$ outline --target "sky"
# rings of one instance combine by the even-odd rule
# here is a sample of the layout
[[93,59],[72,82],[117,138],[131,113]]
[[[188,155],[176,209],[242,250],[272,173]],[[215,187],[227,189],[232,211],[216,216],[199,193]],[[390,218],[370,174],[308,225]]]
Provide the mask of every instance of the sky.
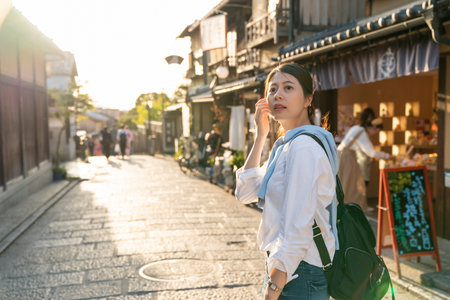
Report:
[[[98,107],[128,110],[134,107],[134,102],[141,93],[158,92],[165,92],[171,97],[178,86],[187,83],[183,77],[186,72],[190,42],[188,38],[176,39],[186,26],[201,18],[218,4],[221,0],[49,0],[13,0],[12,4],[33,24],[62,50],[72,52],[75,57],[78,73],[78,82],[85,87],[82,91],[90,96]],[[181,65],[174,64],[168,65],[164,58],[169,55],[179,55],[185,59]]]

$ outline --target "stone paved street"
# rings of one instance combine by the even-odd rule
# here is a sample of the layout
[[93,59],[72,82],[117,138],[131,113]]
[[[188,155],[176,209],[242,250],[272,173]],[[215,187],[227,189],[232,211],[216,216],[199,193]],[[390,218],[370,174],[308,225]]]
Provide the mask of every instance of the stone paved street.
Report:
[[[0,256],[0,299],[197,299],[259,299],[260,289],[264,271],[264,255],[257,250],[256,234],[261,212],[242,205],[219,187],[191,175],[180,172],[175,162],[167,157],[134,156],[125,160],[112,158],[108,164],[103,157],[93,158],[89,167],[93,173],[90,180],[82,181],[50,209]],[[396,288],[396,299],[417,299]]]

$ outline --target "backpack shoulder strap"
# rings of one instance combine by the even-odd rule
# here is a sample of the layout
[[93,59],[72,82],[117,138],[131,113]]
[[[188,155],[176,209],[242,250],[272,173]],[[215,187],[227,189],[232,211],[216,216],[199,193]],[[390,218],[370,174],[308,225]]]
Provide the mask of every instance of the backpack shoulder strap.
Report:
[[[338,206],[343,206],[344,202],[344,196],[342,186],[339,178],[337,174],[336,175],[336,193],[338,202]],[[328,154],[322,142],[316,135],[309,133],[303,133],[299,135],[306,135],[310,137],[316,141],[322,148],[327,156],[329,158]]]
[[313,229],[313,239],[315,243],[319,253],[323,267],[322,267],[324,271],[325,271],[332,266],[331,257],[330,259],[329,253],[323,238],[320,227],[317,224],[315,219],[314,222],[312,229]]

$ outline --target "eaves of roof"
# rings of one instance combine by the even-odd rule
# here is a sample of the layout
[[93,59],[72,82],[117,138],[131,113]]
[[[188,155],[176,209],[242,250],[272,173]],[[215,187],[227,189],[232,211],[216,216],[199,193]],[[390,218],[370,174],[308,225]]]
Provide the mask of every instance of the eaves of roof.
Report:
[[263,73],[252,77],[240,79],[230,82],[222,84],[217,86],[213,89],[215,95],[216,94],[222,94],[246,88],[254,87],[262,82],[264,82],[267,77],[268,73]]
[[175,111],[181,109],[187,105],[184,103],[176,103],[178,104],[174,104],[169,106],[165,108],[164,109],[165,112]]
[[[279,49],[279,55],[273,60],[285,62],[304,59],[360,43],[364,41],[380,38],[384,36],[426,24],[423,13],[431,8],[431,1],[414,1],[413,3],[388,11],[378,15],[353,21],[344,25],[332,28],[322,31],[307,38]],[[448,6],[448,1],[440,1],[441,3],[446,2]]]
[[9,12],[2,25],[1,28],[11,31],[16,32],[25,38],[33,42],[42,47],[45,53],[50,54],[55,54],[64,57],[64,53],[51,39],[46,36],[34,25],[26,18],[22,14],[20,11],[13,7]]
[[82,114],[88,117],[98,121],[105,121],[112,120],[113,118],[96,112],[90,111],[86,112],[83,112]]
[[197,95],[200,94],[207,92],[211,92],[211,87],[210,89],[209,85],[202,85],[204,86],[196,87],[198,88],[188,90],[188,97],[192,97]]

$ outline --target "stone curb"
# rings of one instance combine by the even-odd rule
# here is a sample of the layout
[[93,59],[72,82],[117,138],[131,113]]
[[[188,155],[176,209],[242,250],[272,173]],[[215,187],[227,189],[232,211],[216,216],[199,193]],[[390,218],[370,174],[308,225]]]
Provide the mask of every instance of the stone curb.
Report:
[[42,215],[73,188],[76,185],[81,181],[77,179],[71,181],[60,190],[52,196],[50,197],[48,201],[29,216],[22,222],[13,230],[0,241],[0,254],[4,252],[15,240],[19,237],[31,226],[35,223],[38,218]]

